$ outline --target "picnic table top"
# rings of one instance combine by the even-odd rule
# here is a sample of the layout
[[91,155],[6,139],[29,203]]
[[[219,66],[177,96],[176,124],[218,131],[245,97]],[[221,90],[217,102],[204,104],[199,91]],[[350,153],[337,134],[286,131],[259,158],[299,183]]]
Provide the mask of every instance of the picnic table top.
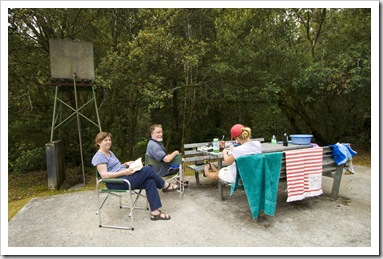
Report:
[[[281,144],[261,143],[262,147],[262,153],[281,152],[289,150],[301,149],[306,148],[310,148],[313,146],[310,144],[305,145],[301,145],[293,144],[289,143],[288,146],[284,146]],[[205,152],[201,151],[201,153],[209,154],[210,155],[217,156],[217,158],[222,158],[222,152],[214,153],[216,152]]]

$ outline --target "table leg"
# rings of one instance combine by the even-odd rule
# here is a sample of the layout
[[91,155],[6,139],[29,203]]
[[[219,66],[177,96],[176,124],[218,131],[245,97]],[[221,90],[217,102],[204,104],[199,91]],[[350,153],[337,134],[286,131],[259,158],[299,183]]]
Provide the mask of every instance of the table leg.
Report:
[[222,158],[218,158],[218,169],[221,169],[222,167]]

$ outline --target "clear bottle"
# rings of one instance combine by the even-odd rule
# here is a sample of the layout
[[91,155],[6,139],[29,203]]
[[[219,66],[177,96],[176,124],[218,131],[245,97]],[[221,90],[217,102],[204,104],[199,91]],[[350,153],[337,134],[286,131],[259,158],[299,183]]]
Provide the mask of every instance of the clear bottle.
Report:
[[272,138],[271,142],[272,144],[276,144],[277,142],[275,135],[273,135]]
[[220,150],[221,152],[225,149],[226,145],[225,141],[223,139],[220,144]]
[[284,129],[283,140],[283,146],[288,146],[288,137],[286,131],[286,129]]
[[218,153],[220,152],[219,149],[219,142],[218,138],[214,138],[213,141],[212,146],[213,144],[213,151],[214,153]]

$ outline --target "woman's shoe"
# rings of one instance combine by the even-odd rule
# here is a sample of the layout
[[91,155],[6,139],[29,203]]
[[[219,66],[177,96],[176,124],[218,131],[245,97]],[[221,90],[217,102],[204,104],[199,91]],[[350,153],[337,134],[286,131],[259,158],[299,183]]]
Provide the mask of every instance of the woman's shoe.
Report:
[[163,213],[159,210],[160,213],[155,215],[151,214],[150,218],[152,219],[150,220],[169,220],[171,219],[170,215]]
[[170,182],[167,187],[164,189],[161,190],[164,192],[170,192],[175,191],[179,189],[179,186],[176,184],[172,185]]

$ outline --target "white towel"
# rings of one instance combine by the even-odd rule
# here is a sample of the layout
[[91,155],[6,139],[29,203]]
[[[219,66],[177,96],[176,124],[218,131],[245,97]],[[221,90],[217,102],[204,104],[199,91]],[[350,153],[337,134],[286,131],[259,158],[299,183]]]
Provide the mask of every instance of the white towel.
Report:
[[322,188],[322,173],[323,169],[322,165],[323,157],[323,147],[312,147],[314,148],[300,149],[288,151],[285,151],[286,159],[286,169],[287,187],[288,195],[287,202],[295,201],[304,199],[305,197],[309,197],[321,195],[323,193]]

